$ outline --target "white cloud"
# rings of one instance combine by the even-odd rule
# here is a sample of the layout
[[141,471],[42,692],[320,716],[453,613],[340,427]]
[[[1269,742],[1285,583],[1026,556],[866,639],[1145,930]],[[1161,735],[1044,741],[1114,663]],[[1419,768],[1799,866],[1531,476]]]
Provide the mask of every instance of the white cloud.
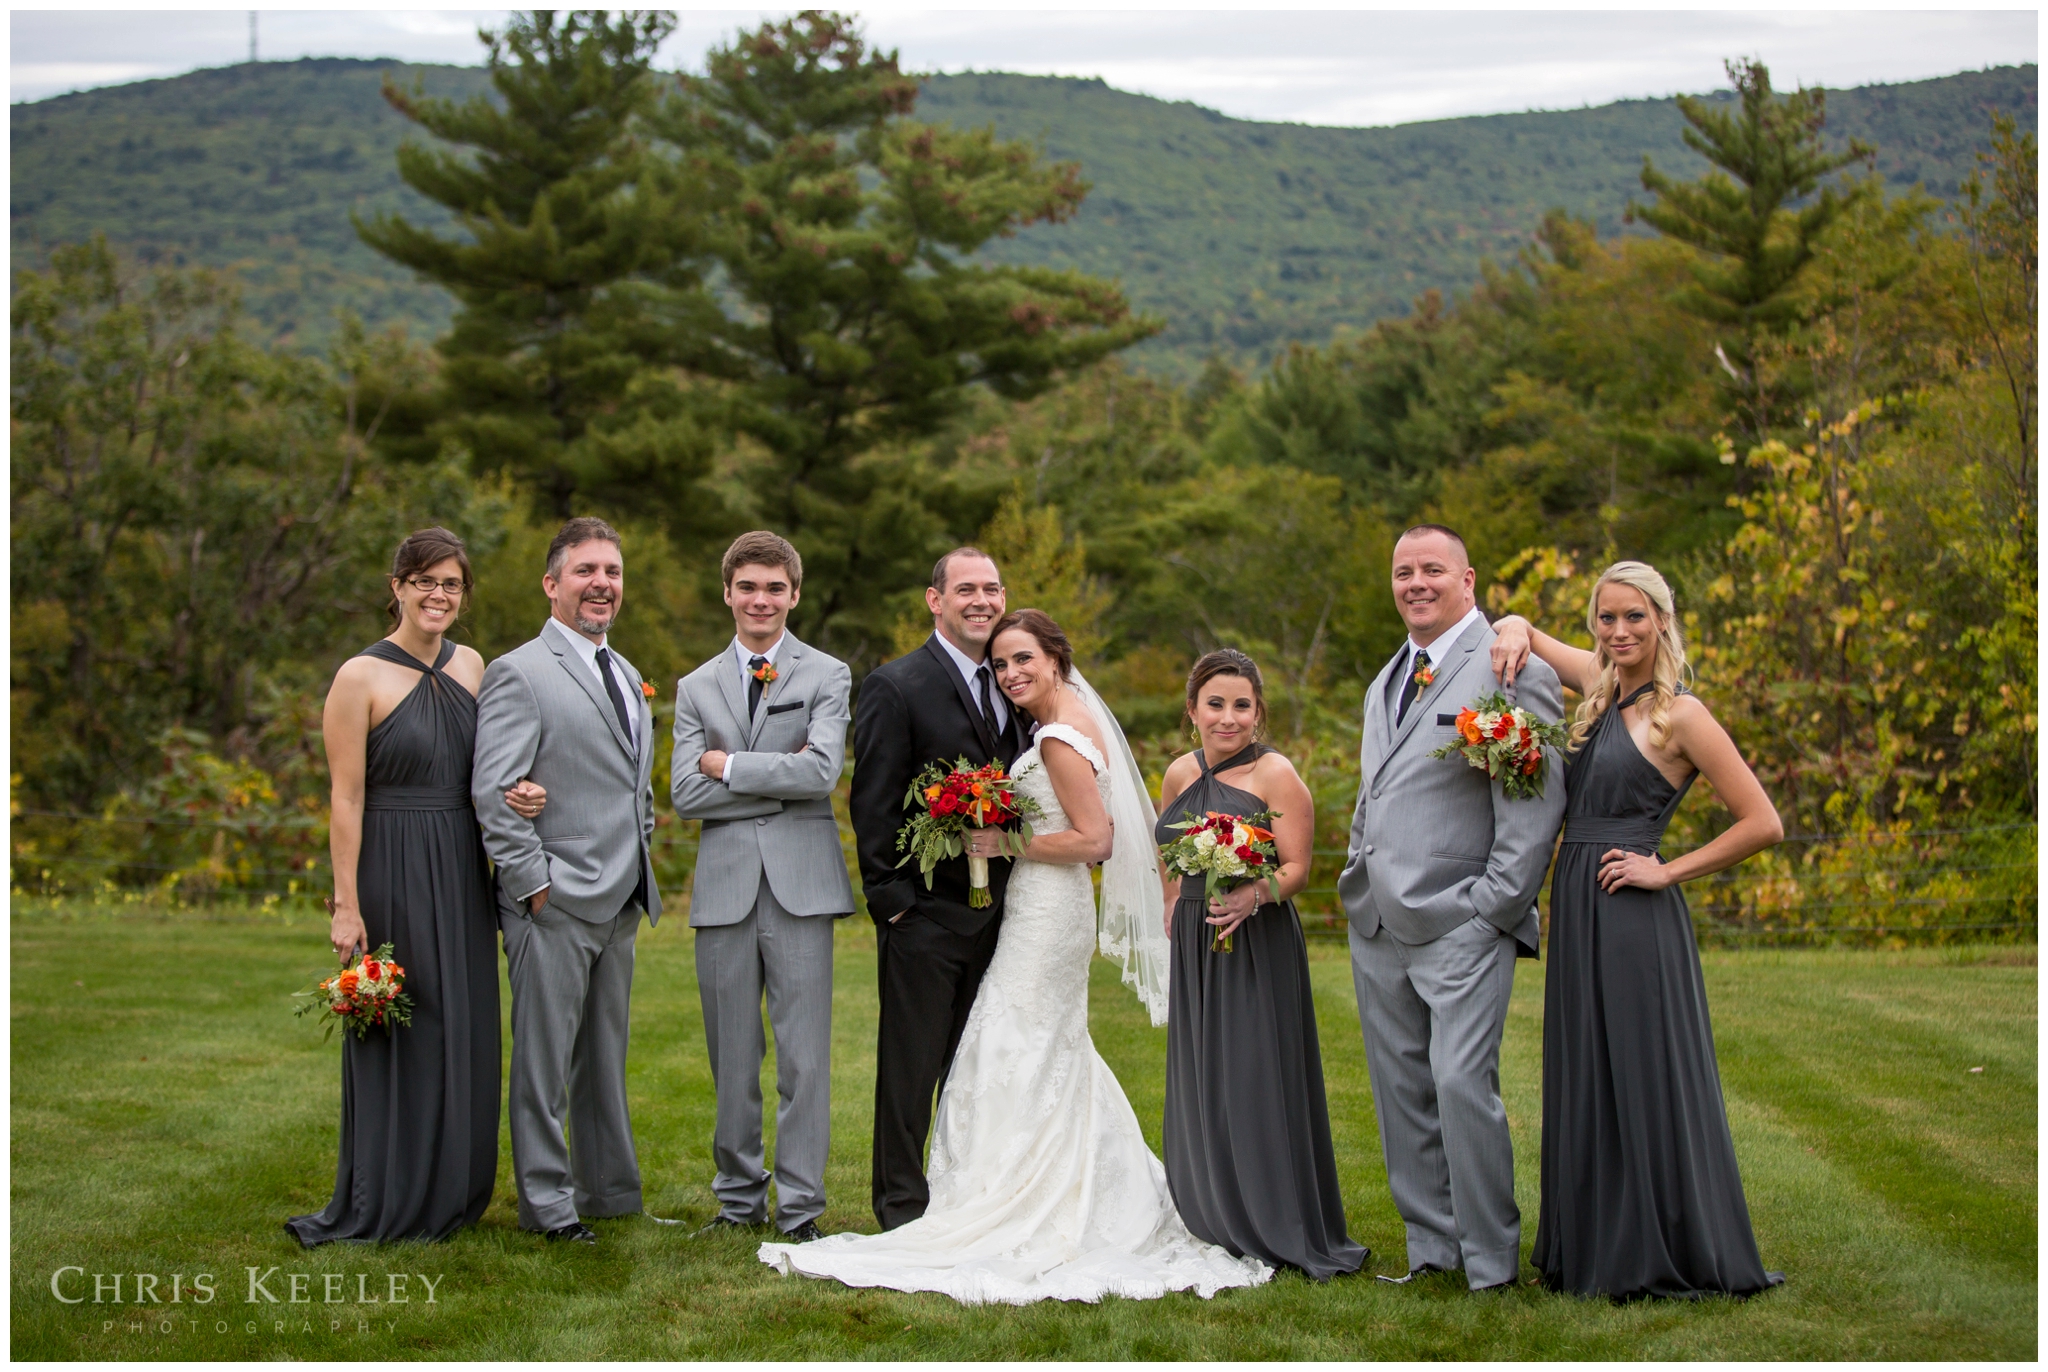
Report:
[[[1133,9],[1110,11],[920,10],[864,6],[868,35],[915,70],[996,70],[1103,78],[1119,88],[1199,103],[1242,118],[1356,125],[1591,104],[1719,87],[1724,58],[1755,53],[1768,62],[1779,84],[1851,85],[1918,79],[2037,58],[2038,20],[2033,10],[1918,10],[1754,12],[1652,10],[1560,11]],[[247,11],[16,11],[11,14],[11,95],[16,100],[247,60]],[[259,21],[259,47],[265,61],[311,56],[352,56],[472,64],[482,57],[475,30],[501,22],[507,11],[375,10],[264,10]],[[779,10],[686,10],[664,57],[678,65],[697,66],[705,47]]]

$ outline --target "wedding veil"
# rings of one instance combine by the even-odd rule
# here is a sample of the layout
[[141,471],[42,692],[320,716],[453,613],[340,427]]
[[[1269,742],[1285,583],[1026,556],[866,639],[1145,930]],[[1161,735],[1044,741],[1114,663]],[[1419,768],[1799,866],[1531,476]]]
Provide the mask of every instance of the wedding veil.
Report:
[[1154,831],[1156,817],[1143,776],[1118,723],[1101,698],[1076,668],[1068,680],[1091,712],[1108,746],[1109,814],[1113,824],[1113,851],[1101,869],[1098,931],[1100,952],[1123,963],[1123,983],[1132,987],[1149,1012],[1153,1026],[1165,1025],[1168,1015],[1169,947],[1165,930],[1163,896]]

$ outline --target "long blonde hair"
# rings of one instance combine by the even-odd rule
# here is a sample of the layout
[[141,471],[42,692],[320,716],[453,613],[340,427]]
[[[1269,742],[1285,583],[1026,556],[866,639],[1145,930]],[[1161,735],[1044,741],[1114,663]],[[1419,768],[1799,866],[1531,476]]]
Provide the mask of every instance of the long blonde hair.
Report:
[[1569,734],[1568,751],[1580,748],[1615,699],[1618,691],[1618,670],[1597,633],[1600,589],[1609,584],[1625,585],[1642,593],[1658,621],[1657,645],[1652,672],[1654,697],[1649,716],[1651,739],[1660,746],[1669,741],[1670,715],[1680,684],[1691,677],[1682,631],[1668,584],[1654,568],[1643,562],[1627,560],[1614,563],[1602,572],[1589,595],[1586,623],[1595,645],[1595,683],[1578,708]]

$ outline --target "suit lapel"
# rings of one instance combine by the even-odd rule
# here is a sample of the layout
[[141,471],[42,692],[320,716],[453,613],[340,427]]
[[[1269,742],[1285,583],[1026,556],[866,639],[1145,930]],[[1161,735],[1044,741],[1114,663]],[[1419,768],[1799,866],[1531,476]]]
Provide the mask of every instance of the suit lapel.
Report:
[[1485,624],[1483,620],[1472,625],[1451,645],[1429,686],[1419,691],[1404,719],[1392,727],[1386,752],[1380,760],[1379,766],[1382,770],[1417,727],[1419,720],[1442,700],[1451,698],[1453,683],[1463,674],[1484,634]]
[[1405,639],[1402,648],[1374,679],[1367,690],[1362,728],[1364,745],[1372,750],[1366,772],[1368,779],[1386,757],[1388,750],[1389,725],[1385,702],[1389,677],[1406,655]]
[[787,688],[787,683],[794,674],[803,655],[803,645],[791,635],[784,634],[782,661],[777,666],[776,678],[764,687],[760,708],[748,722],[748,739],[750,744],[754,742],[767,717],[768,708],[777,703]]
[[607,693],[596,677],[594,670],[564,644],[548,639],[544,633],[540,636],[556,657],[558,664],[576,683],[591,701],[615,740],[628,755],[637,758],[638,752],[632,739],[625,734]]
[[748,679],[732,645],[728,644],[722,655],[722,663],[714,674],[729,710],[742,735],[750,735],[751,723],[747,707]]
[[969,720],[984,749],[984,756],[992,758],[998,753],[999,742],[966,684],[966,680],[958,670],[953,660],[934,635],[926,640],[925,649],[938,663],[965,709]]

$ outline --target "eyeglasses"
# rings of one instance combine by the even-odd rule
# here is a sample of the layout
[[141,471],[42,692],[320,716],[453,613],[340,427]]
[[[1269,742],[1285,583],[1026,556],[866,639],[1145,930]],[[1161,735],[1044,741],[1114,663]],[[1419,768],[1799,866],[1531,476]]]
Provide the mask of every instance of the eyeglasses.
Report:
[[458,578],[439,580],[429,577],[422,576],[407,579],[409,584],[424,594],[430,594],[438,589],[451,598],[460,598],[466,588],[466,583]]

